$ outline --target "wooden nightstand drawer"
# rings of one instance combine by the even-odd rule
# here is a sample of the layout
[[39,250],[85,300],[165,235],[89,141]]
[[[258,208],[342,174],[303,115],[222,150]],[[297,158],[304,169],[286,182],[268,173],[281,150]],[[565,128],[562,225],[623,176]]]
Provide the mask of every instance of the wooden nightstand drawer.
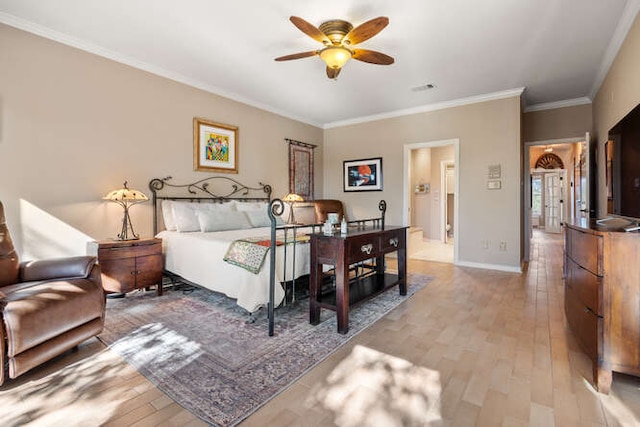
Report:
[[100,247],[98,251],[98,256],[100,260],[112,259],[127,258],[144,256],[162,254],[162,246],[161,242],[153,242],[155,243],[147,244],[133,245],[133,244],[118,246],[111,245],[107,247]]

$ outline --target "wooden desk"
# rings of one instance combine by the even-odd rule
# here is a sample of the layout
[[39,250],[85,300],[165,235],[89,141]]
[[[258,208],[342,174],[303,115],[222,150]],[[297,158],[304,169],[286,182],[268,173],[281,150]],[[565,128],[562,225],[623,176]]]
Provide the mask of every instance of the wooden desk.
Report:
[[[400,295],[407,295],[406,276],[406,226],[387,226],[383,229],[375,227],[357,228],[350,228],[346,236],[342,236],[339,231],[329,236],[322,233],[311,234],[310,307],[310,322],[315,325],[319,323],[321,307],[337,312],[338,332],[345,335],[348,331],[348,323],[349,307],[372,297],[398,284]],[[364,278],[349,279],[349,265],[376,258],[376,272]],[[336,286],[335,291],[323,295],[321,291],[323,279],[322,264],[335,265]],[[398,275],[385,273],[384,254],[398,251]]]

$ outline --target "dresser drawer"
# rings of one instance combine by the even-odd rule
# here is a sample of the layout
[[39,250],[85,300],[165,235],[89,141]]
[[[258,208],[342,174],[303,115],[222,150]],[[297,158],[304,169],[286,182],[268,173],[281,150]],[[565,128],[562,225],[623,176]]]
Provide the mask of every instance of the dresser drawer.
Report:
[[117,259],[153,255],[162,254],[162,247],[161,243],[152,243],[154,244],[137,245],[135,244],[124,246],[101,247],[98,251],[98,256],[99,260]]
[[603,252],[603,243],[602,236],[592,234],[569,228],[567,229],[568,235],[567,255],[578,264],[595,274],[599,276],[603,276],[602,256]]
[[583,268],[572,260],[568,258],[566,266],[566,281],[572,288],[576,296],[582,303],[596,314],[602,316],[601,297],[602,278]]
[[603,321],[586,307],[580,300],[574,289],[567,287],[565,294],[565,311],[568,322],[579,343],[585,352],[593,361],[597,361],[597,350],[599,322]]
[[372,258],[376,256],[380,250],[380,236],[372,235],[364,235],[348,240],[347,243],[346,251],[348,255],[347,258],[349,261],[354,263]]

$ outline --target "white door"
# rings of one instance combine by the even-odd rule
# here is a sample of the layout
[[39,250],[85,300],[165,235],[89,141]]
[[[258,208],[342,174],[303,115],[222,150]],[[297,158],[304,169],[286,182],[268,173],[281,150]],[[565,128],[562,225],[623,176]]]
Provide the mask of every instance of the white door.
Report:
[[561,207],[562,189],[562,184],[559,172],[545,173],[545,231],[552,233],[561,233],[562,211]]

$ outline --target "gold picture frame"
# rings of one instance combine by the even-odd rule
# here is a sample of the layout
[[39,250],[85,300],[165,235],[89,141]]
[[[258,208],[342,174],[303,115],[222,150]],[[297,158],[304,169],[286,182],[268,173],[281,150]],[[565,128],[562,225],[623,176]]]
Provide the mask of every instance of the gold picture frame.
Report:
[[237,126],[222,124],[196,117],[193,121],[194,145],[194,170],[198,171],[232,173],[238,173],[238,163],[239,131]]

